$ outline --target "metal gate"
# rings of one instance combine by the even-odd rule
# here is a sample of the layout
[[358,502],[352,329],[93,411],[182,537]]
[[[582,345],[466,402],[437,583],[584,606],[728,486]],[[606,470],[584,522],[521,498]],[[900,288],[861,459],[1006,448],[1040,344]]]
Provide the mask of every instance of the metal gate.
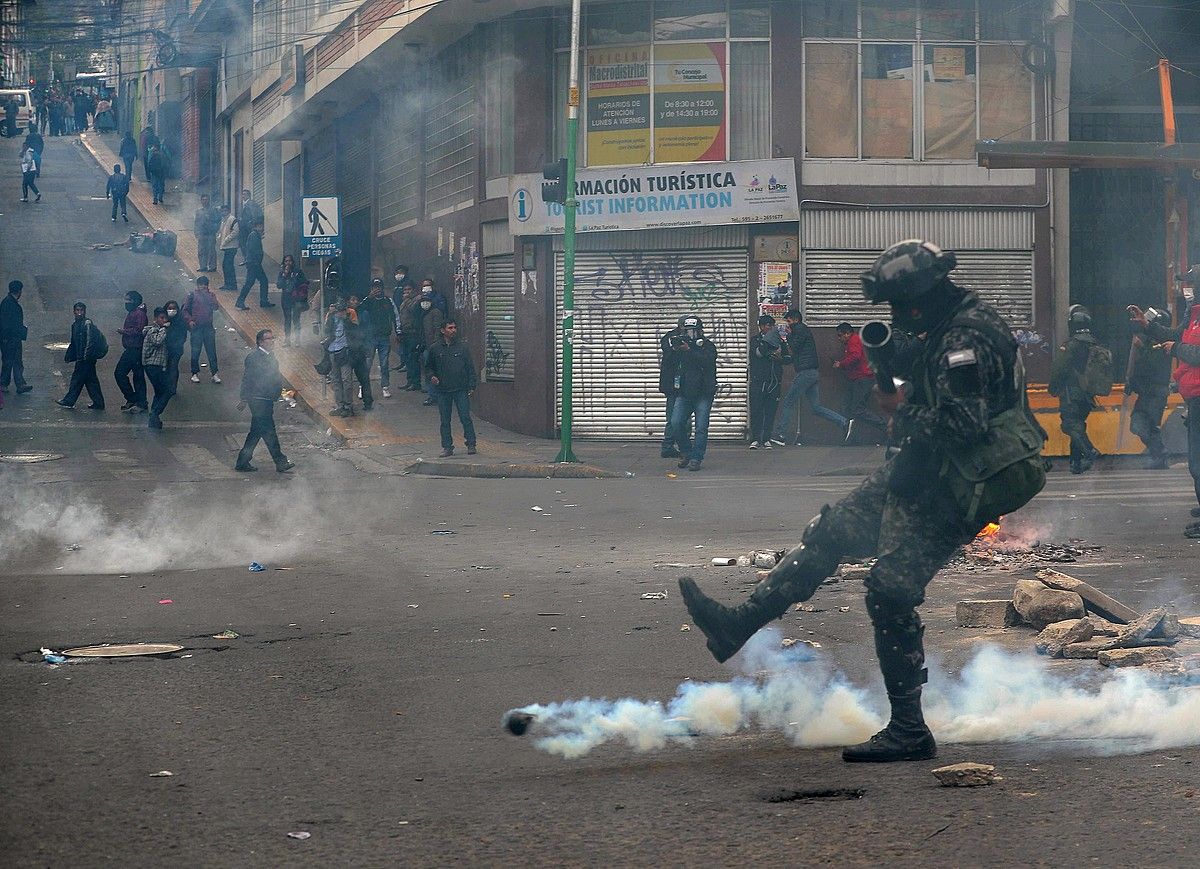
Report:
[[514,381],[515,367],[515,285],[514,256],[488,256],[484,261],[484,302],[485,322],[484,381]]
[[[710,437],[720,439],[743,438],[748,428],[749,267],[747,250],[708,250],[577,252],[574,300],[573,432],[579,437],[601,439],[637,439],[662,436],[666,398],[658,391],[659,339],[685,314],[696,313],[704,320],[706,333],[718,348],[718,390],[711,417]],[[563,255],[556,253],[556,372],[561,371]],[[556,388],[556,416],[561,421],[561,390]]]
[[304,196],[327,196],[336,194],[335,163],[335,142],[332,129],[328,127],[304,143]]
[[[802,258],[802,308],[806,324],[813,327],[832,327],[843,321],[849,322],[857,328],[870,319],[887,319],[887,306],[871,306],[863,299],[860,275],[878,258],[878,251],[806,250]],[[959,265],[952,275],[954,282],[976,292],[999,311],[1013,328],[1029,327],[1033,321],[1033,252],[1029,250],[955,250]]]

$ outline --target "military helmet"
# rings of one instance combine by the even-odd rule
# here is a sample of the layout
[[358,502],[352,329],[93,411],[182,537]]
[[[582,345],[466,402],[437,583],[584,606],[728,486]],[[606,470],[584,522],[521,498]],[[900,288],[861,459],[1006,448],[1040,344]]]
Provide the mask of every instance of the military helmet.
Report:
[[914,238],[896,243],[883,252],[875,261],[871,268],[862,274],[863,293],[866,300],[872,304],[910,301],[926,294],[944,279],[957,265],[956,255],[951,251],[944,251],[931,242]]
[[1084,305],[1080,304],[1070,305],[1068,312],[1068,328],[1069,334],[1073,334],[1084,331],[1090,331],[1092,324],[1092,318],[1090,313]]

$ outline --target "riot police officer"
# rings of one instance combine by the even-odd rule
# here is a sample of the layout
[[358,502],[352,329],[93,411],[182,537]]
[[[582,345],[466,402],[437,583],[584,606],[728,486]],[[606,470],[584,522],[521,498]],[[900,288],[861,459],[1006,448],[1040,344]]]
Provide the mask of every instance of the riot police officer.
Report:
[[1087,432],[1087,418],[1096,406],[1095,396],[1085,388],[1085,380],[1092,349],[1097,343],[1091,331],[1092,317],[1085,306],[1077,304],[1068,308],[1068,340],[1058,348],[1048,385],[1050,394],[1059,397],[1061,428],[1070,441],[1070,470],[1073,475],[1089,471],[1100,454],[1091,441]]
[[957,549],[989,522],[1022,506],[1045,485],[1045,472],[1040,455],[1045,436],[1027,408],[1022,364],[1008,325],[993,308],[948,278],[957,258],[926,241],[908,240],[888,248],[862,277],[865,298],[872,303],[891,305],[893,340],[872,353],[872,363],[882,374],[909,380],[911,393],[895,409],[892,422],[902,450],[835,506],[823,508],[804,531],[801,544],[787,554],[741,605],[728,608],[705,596],[691,578],[680,578],[680,588],[695,625],[706,634],[709,649],[719,662],[730,658],[761,627],[784,614],[795,603],[809,598],[844,558],[877,557],[866,583],[866,604],[874,629],[875,647],[892,709],[889,725],[866,742],[843,749],[843,760],[876,762],[926,759],[936,755],[936,743],[921,714],[921,689],[928,676],[924,666],[923,627],[916,608],[924,601],[926,585]]
[[1170,329],[1170,316],[1153,308],[1148,308],[1143,315],[1144,322],[1134,320],[1129,374],[1126,384],[1126,392],[1137,396],[1130,417],[1130,429],[1146,446],[1146,470],[1164,470],[1170,468],[1161,432],[1161,424],[1168,400],[1172,369],[1172,358],[1145,335],[1148,329],[1157,328]]

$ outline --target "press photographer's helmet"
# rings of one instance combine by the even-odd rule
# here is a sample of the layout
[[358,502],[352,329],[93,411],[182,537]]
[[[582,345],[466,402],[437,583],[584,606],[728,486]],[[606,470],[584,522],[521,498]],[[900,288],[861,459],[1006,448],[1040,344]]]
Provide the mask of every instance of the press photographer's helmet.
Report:
[[1170,314],[1152,307],[1145,309],[1144,315],[1148,324],[1161,324],[1167,326],[1170,324]]
[[958,265],[953,251],[944,251],[931,242],[911,238],[892,245],[878,257],[870,269],[862,274],[863,295],[870,304],[910,302],[925,295],[942,281]]
[[1080,332],[1090,331],[1092,324],[1092,318],[1090,313],[1086,307],[1080,304],[1070,306],[1068,310],[1068,330],[1069,334],[1073,335]]
[[678,327],[680,331],[692,339],[702,337],[704,332],[703,322],[699,316],[692,314],[680,316],[678,323]]

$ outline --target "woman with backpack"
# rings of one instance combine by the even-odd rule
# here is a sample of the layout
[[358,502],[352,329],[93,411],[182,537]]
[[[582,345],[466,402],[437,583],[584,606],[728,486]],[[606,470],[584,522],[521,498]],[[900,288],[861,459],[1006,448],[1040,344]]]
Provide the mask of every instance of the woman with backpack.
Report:
[[284,347],[290,347],[292,331],[300,332],[300,314],[309,309],[308,296],[309,282],[302,270],[297,267],[293,256],[289,254],[283,257],[280,271],[276,281],[281,293],[280,302],[284,323]]

